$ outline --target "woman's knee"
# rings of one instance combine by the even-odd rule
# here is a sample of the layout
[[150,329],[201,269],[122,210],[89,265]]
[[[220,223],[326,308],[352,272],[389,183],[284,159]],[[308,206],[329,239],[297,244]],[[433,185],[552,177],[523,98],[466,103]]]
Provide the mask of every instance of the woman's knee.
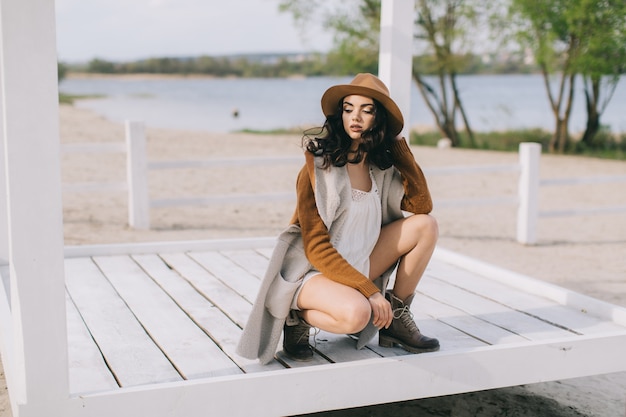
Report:
[[340,320],[345,328],[345,333],[347,334],[359,332],[369,323],[371,315],[371,307],[368,301],[363,296],[363,300],[353,303],[346,303],[345,308],[342,309]]
[[411,219],[416,234],[422,238],[428,238],[432,239],[437,240],[439,234],[438,223],[435,217],[430,215],[424,214],[422,215],[414,215],[408,219]]

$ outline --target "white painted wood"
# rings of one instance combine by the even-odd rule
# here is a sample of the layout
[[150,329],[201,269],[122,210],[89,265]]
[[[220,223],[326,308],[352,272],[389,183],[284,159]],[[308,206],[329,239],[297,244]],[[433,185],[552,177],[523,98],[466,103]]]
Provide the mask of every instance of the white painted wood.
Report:
[[441,349],[446,350],[479,346],[486,344],[492,345],[524,342],[525,338],[504,328],[468,314],[454,306],[439,302],[418,292],[412,306],[412,310],[435,317],[438,320],[456,329],[470,338],[469,342],[461,340],[462,345],[456,341],[457,335],[450,336],[438,333],[431,333],[435,336],[439,338],[442,345]]
[[570,178],[544,179],[540,181],[540,186],[572,185],[598,184],[605,183],[626,182],[626,175],[616,175],[610,176],[605,176],[584,177]]
[[440,167],[425,168],[424,171],[425,175],[429,176],[444,175],[456,175],[473,174],[496,173],[513,173],[520,172],[520,166],[517,164],[496,164],[492,165],[476,165],[462,166]]
[[119,256],[115,257],[98,257],[93,259],[147,332],[185,379],[237,374],[242,372],[220,349],[176,304],[129,256]]
[[390,91],[390,95],[399,107],[405,119],[402,134],[408,138],[409,130],[411,124],[410,117],[410,94],[412,82],[413,30],[413,24],[415,15],[414,8],[414,0],[382,0],[381,10],[379,62],[378,76],[386,84]]
[[128,187],[127,183],[115,183],[93,182],[88,183],[81,183],[63,184],[62,189],[63,193],[74,193],[97,192],[118,192],[127,191]]
[[170,254],[161,254],[161,258],[172,268],[182,276],[200,293],[220,309],[239,326],[243,328],[247,320],[252,308],[251,302],[247,301],[240,295],[187,256],[181,253],[174,253]]
[[7,188],[9,250],[10,254],[14,357],[10,371],[12,404],[27,402],[33,404],[64,400],[68,394],[67,338],[63,281],[61,180],[59,155],[58,90],[54,2],[47,0],[31,0],[15,1],[1,0],[0,5],[0,35],[3,115]]
[[613,321],[619,325],[626,326],[626,308],[604,302],[564,288],[521,274],[513,272],[437,246],[432,257],[434,262],[441,261],[478,274],[492,280],[501,282],[518,290],[548,298],[568,307],[582,311],[604,320]]
[[127,170],[129,217],[129,226],[139,229],[149,229],[150,225],[150,207],[147,168],[146,141],[144,123],[133,121],[126,121],[125,126],[127,153]]
[[4,370],[6,383],[9,390],[13,388],[14,383],[13,378],[14,373],[13,369],[14,363],[14,338],[13,323],[10,302],[11,298],[9,284],[9,266],[0,266],[0,276],[1,280],[0,291],[0,352],[2,363]]
[[382,356],[367,348],[357,350],[355,340],[343,334],[335,334],[323,331],[319,331],[319,333],[310,336],[310,342],[313,347],[325,357],[334,363],[338,363],[377,358]]
[[529,245],[536,243],[537,239],[536,235],[538,214],[539,199],[539,168],[541,152],[541,145],[537,143],[522,143],[519,147],[519,157],[521,170],[519,182],[519,200],[517,226],[517,242]]
[[464,312],[494,325],[502,327],[529,340],[542,340],[562,337],[573,336],[574,334],[544,321],[515,310],[510,309],[494,301],[484,298],[477,294],[447,284],[435,279],[423,279],[420,283],[420,292],[442,303],[455,307]]
[[231,288],[236,292],[241,295],[252,304],[256,298],[260,281],[255,277],[223,255],[214,251],[212,252],[192,252],[187,255],[197,262],[204,268],[226,285]]
[[263,248],[259,247],[258,249],[257,247],[257,252],[261,254],[269,260],[271,257],[273,249],[273,247],[265,247]]
[[92,153],[127,153],[127,144],[120,142],[116,143],[114,142],[110,143],[101,143],[67,143],[61,144],[61,154]]
[[[623,347],[626,343],[626,334],[590,337],[570,338],[510,345],[506,348],[494,347],[475,348],[456,352],[438,352],[389,358],[382,358],[288,370],[157,385],[73,398],[60,407],[56,404],[57,413],[66,417],[84,417],[132,416],[139,407],[142,413],[155,417],[182,415],[186,417],[201,417],[210,414],[248,417],[252,415],[261,416],[292,415],[483,390],[494,388],[585,376],[600,373],[626,371],[626,358],[623,354]],[[49,415],[50,409],[32,407],[19,416]],[[240,399],[272,399],[280,392],[280,401],[233,401],[233,392]],[[342,395],[328,395],[339,391]]]
[[435,208],[464,208],[470,206],[478,207],[481,206],[510,205],[515,205],[518,201],[518,197],[494,197],[490,198],[484,198],[462,199],[437,199],[434,203]]
[[180,375],[149,336],[128,307],[90,258],[66,260],[66,278],[67,290],[81,314],[114,373],[117,380],[124,387],[148,384],[157,382],[181,380]]
[[198,206],[207,205],[230,204],[248,204],[270,202],[295,201],[296,197],[295,192],[280,192],[278,193],[239,194],[216,195],[206,197],[188,198],[154,199],[150,201],[150,207],[155,208],[161,208],[183,206]]
[[66,302],[68,326],[68,346],[70,393],[73,395],[91,392],[105,391],[118,388],[118,384],[108,367],[97,345],[91,335],[69,295],[66,295]]
[[225,353],[247,373],[274,370],[284,368],[277,361],[265,366],[260,365],[257,361],[243,358],[236,354],[236,348],[242,329],[231,320],[217,307],[199,293],[191,284],[170,268],[157,255],[149,254],[145,255],[136,255],[132,257],[177,304],[184,312],[216,342]]
[[610,206],[608,207],[602,207],[582,209],[570,209],[547,211],[540,211],[538,214],[539,217],[552,217],[575,216],[591,215],[602,214],[606,214],[626,212],[626,206]]
[[451,265],[440,264],[437,270],[430,272],[430,276],[435,277],[439,280],[479,294],[483,297],[501,303],[514,310],[521,311],[539,318],[548,322],[556,323],[560,326],[581,334],[604,333],[626,330],[625,326],[596,317],[583,310],[568,308],[548,298],[535,294],[523,292],[497,281],[492,280],[471,272],[462,270]]
[[154,161],[148,163],[148,169],[153,170],[175,169],[192,168],[207,168],[230,167],[260,165],[296,164],[302,165],[305,159],[301,156],[271,157],[223,158],[219,158],[202,160],[184,160],[162,161]]
[[[7,187],[6,186],[7,178],[5,154],[4,116],[3,107],[3,89],[1,81],[0,84],[0,199],[1,197],[0,206],[0,264],[8,264],[9,254],[9,245],[8,238],[9,234],[8,225]],[[1,62],[2,58],[0,53],[0,79],[2,79],[2,66]]]
[[225,250],[256,249],[260,252],[264,249],[271,251],[276,242],[276,237],[263,238],[252,238],[230,239],[200,240],[194,241],[173,241],[111,244],[68,246],[65,249],[65,258],[77,258],[89,256],[98,256],[131,254],[181,252],[188,251]]
[[262,279],[265,275],[266,270],[269,262],[268,258],[257,251],[249,249],[251,250],[227,250],[221,251],[222,255],[228,258],[233,262],[238,265],[257,278]]

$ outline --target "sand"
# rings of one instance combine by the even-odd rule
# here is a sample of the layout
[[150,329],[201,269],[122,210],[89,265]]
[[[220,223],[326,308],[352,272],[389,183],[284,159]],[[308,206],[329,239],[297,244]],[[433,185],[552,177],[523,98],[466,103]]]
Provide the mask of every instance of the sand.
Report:
[[[440,224],[439,246],[626,307],[626,213],[540,218],[538,226],[538,243],[526,247],[516,242],[516,207],[512,205],[480,206],[445,208],[445,201],[463,198],[512,197],[517,193],[517,174],[511,173],[465,175],[429,175],[428,179],[435,203],[434,215]],[[293,202],[195,207],[171,207],[151,210],[151,230],[141,231],[128,227],[127,198],[124,192],[108,191],[78,194],[66,192],[63,198],[64,233],[66,245],[151,241],[274,236],[286,225],[293,211]],[[626,373],[608,375],[545,383],[459,395],[318,414],[350,416],[589,416],[626,416]],[[151,198],[198,197],[232,193],[292,192],[300,163],[280,165],[208,169],[183,169],[149,172]],[[147,128],[147,148],[149,161],[221,157],[300,156],[300,137],[295,135],[272,136],[244,134],[220,134]],[[541,210],[597,207],[626,206],[626,183],[542,187],[540,194]],[[60,110],[61,143],[124,142],[124,127],[84,109],[63,105]],[[63,154],[62,159],[63,184],[90,182],[123,182],[125,178],[125,154]],[[490,151],[413,147],[417,160],[426,171],[439,167],[517,163],[518,154]],[[626,162],[568,156],[542,155],[541,178],[581,177],[603,175],[626,175]],[[0,401],[0,417],[11,416],[5,389]]]

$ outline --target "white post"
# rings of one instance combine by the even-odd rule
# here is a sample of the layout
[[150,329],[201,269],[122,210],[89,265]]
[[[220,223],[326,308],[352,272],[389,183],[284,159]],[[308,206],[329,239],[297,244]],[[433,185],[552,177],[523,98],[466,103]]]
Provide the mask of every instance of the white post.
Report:
[[539,188],[540,166],[541,145],[537,143],[521,143],[519,147],[519,159],[521,169],[519,183],[519,201],[517,225],[517,242],[530,245],[537,243],[537,233]]
[[4,139],[7,183],[6,188],[8,215],[11,309],[13,327],[11,375],[7,379],[11,387],[11,402],[13,406],[26,403],[38,406],[66,400],[69,396],[63,240],[59,130],[57,63],[54,0],[0,0],[0,36],[3,102]]
[[[2,103],[3,100],[0,100],[0,144],[3,144],[0,147],[0,195],[2,199],[0,202],[0,265],[4,265],[8,264],[9,257],[8,230],[7,185],[6,186],[7,179],[6,174],[4,129]],[[0,84],[0,97],[4,97],[1,82]],[[2,77],[1,73],[2,69],[0,64],[0,80]]]
[[137,229],[149,229],[150,225],[150,206],[147,173],[147,166],[146,143],[144,124],[142,122],[130,121],[126,121],[125,126],[127,150],[127,170],[128,192],[129,218],[129,225]]
[[410,103],[412,80],[413,32],[414,16],[414,0],[382,0],[380,36],[379,65],[379,78],[389,87],[391,96],[399,107],[405,119],[402,133],[407,140],[410,129]]

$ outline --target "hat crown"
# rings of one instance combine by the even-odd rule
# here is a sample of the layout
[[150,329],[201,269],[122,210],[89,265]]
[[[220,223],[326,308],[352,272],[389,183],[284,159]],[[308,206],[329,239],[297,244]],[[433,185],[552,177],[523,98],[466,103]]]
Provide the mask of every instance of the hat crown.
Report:
[[389,97],[389,91],[385,84],[378,78],[371,74],[367,73],[361,73],[356,75],[354,79],[350,82],[350,86],[351,85],[368,88],[374,90],[376,90],[385,95]]

